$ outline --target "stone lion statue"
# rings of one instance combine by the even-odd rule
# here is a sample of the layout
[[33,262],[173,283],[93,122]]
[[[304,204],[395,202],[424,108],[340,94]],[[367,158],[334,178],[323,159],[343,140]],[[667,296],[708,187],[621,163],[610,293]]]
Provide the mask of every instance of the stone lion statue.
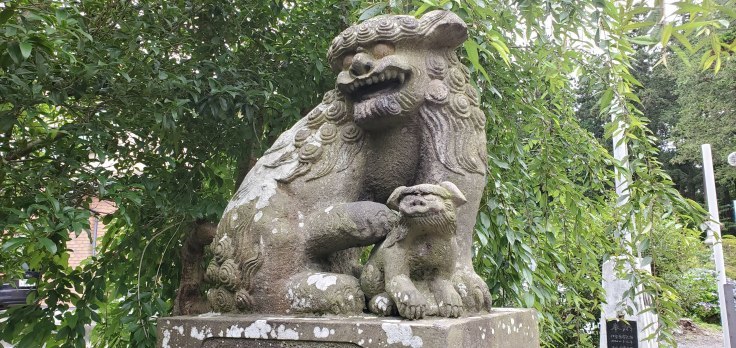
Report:
[[409,187],[402,186],[394,190],[387,203],[389,207],[399,212],[401,217],[400,222],[387,236],[385,240],[373,250],[360,278],[361,288],[369,299],[368,308],[370,312],[381,315],[398,315],[410,319],[420,319],[426,316],[460,317],[463,310],[462,299],[452,282],[458,246],[455,238],[456,226],[456,208],[466,203],[466,198],[452,182],[443,182],[438,185],[430,184],[421,184]]
[[452,281],[462,298],[464,310],[469,313],[490,310],[490,296],[486,283],[473,272],[471,259],[472,235],[485,180],[486,163],[485,116],[479,108],[478,92],[469,83],[469,72],[458,60],[455,51],[467,37],[467,25],[453,13],[434,10],[417,19],[410,16],[381,16],[347,28],[334,39],[328,53],[329,64],[337,74],[336,89],[327,92],[322,103],[280,136],[249,172],[224,212],[213,241],[214,258],[207,267],[206,280],[212,285],[206,296],[213,310],[223,312],[357,314],[365,309],[365,296],[358,281],[360,248],[380,242],[399,222],[399,215],[384,204],[396,187],[451,181],[466,195],[467,203],[457,210],[457,252]]

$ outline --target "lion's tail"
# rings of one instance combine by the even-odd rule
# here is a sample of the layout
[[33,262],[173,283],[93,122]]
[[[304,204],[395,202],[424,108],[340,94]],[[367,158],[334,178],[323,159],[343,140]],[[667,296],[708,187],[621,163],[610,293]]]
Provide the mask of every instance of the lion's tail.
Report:
[[[253,276],[263,263],[262,257],[257,244],[249,243],[245,240],[240,241],[241,245],[236,245],[237,241],[248,234],[248,224],[231,219],[232,212],[227,212],[218,226],[216,238],[213,244],[213,251],[214,257],[207,267],[206,280],[212,285],[207,294],[208,301],[213,309],[218,312],[247,312],[251,310],[253,302],[250,292],[252,285]],[[241,238],[234,238],[230,236],[237,236]]]

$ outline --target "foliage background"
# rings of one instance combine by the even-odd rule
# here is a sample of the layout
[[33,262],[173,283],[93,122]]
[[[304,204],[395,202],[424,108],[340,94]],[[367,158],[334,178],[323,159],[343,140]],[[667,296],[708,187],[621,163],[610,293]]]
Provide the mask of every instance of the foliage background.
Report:
[[[471,68],[488,117],[489,179],[476,230],[476,268],[491,286],[496,306],[528,306],[539,310],[545,346],[596,346],[598,308],[601,300],[600,265],[610,254],[643,255],[645,263],[666,269],[668,253],[661,250],[680,247],[659,241],[657,231],[666,230],[673,239],[698,243],[690,231],[703,221],[704,211],[678,193],[658,158],[657,138],[648,129],[636,89],[640,84],[633,72],[635,46],[671,47],[704,57],[692,69],[725,67],[735,44],[718,35],[734,18],[732,1],[681,2],[677,8],[687,19],[678,23],[663,22],[663,4],[598,0],[573,1],[275,1],[233,0],[158,2],[153,1],[6,1],[0,8],[0,241],[0,272],[5,280],[19,275],[23,262],[43,273],[36,292],[27,302],[42,306],[22,306],[0,313],[0,339],[26,346],[83,346],[84,326],[94,322],[93,345],[151,347],[155,342],[155,319],[169,314],[178,283],[181,242],[201,223],[216,222],[227,200],[252,163],[280,133],[313,106],[334,83],[334,75],[324,66],[324,54],[332,37],[351,23],[383,13],[421,13],[438,8],[453,10],[469,23],[470,37],[461,50],[464,62]],[[109,228],[95,257],[79,267],[69,268],[69,234],[89,233],[90,202],[93,197],[114,201],[119,210],[103,219]],[[575,113],[584,107],[626,125],[624,135],[630,149],[628,167],[613,160],[604,146],[579,124]],[[680,310],[676,292],[656,273],[633,272],[627,276],[652,296],[663,323],[656,339],[667,340]],[[627,199],[617,203],[613,190],[614,168],[633,181]],[[619,227],[633,232],[629,247],[612,242]],[[590,85],[589,107],[578,102],[577,86]]]

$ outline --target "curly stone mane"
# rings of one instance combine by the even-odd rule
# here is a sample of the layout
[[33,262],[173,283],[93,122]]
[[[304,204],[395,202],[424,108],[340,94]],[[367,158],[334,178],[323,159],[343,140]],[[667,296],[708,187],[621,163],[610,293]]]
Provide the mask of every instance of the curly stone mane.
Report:
[[[265,165],[271,168],[277,167],[287,163],[298,161],[297,166],[284,178],[277,179],[283,183],[288,183],[301,176],[306,176],[306,182],[320,178],[334,171],[339,172],[343,171],[349,167],[356,154],[359,153],[364,143],[364,131],[353,122],[343,96],[336,90],[331,90],[326,93],[321,104],[312,110],[306,117],[306,122],[296,133],[291,144],[295,146],[293,150],[285,153],[272,163]],[[290,144],[286,142],[273,147],[267,154],[280,150]]]
[[[426,56],[427,73],[432,79],[424,95],[424,104],[419,108],[423,138],[431,141],[436,158],[448,169],[457,173],[466,172],[484,174],[487,167],[484,132],[486,120],[485,115],[479,107],[479,97],[477,91],[469,82],[469,70],[460,63],[454,51],[447,49]],[[365,141],[365,132],[354,123],[352,116],[352,108],[341,93],[335,89],[327,92],[322,102],[307,115],[305,124],[296,133],[291,144],[295,147],[267,166],[271,168],[298,161],[298,164],[287,177],[278,180],[283,183],[288,183],[299,177],[306,176],[307,181],[320,178],[334,171],[340,172],[348,168],[354,158],[360,151]],[[397,102],[401,109],[416,102],[409,93],[400,93]],[[290,144],[286,142],[273,147],[267,154],[280,150]],[[468,130],[472,130],[472,134],[468,134]]]
[[[477,91],[469,82],[469,70],[460,63],[454,51],[448,50],[441,54],[434,54],[426,56],[427,72],[432,79],[425,93],[425,102],[420,109],[421,124],[425,139],[432,139],[436,158],[448,169],[457,173],[466,172],[484,174],[487,167],[485,143],[485,127],[486,119],[485,115],[479,107],[479,97]],[[472,134],[468,134],[468,130],[472,130]]]

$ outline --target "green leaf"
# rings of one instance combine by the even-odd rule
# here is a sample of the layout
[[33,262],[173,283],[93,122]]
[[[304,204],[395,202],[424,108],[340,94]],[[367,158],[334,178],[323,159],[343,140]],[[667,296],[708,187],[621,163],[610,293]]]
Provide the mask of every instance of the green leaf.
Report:
[[29,239],[25,237],[14,237],[16,238],[12,238],[3,244],[2,247],[3,252],[11,252],[18,248],[19,247]]
[[7,51],[14,63],[19,64],[24,60],[19,44],[15,42],[10,44],[7,47]]
[[491,226],[490,218],[489,218],[488,214],[484,212],[480,212],[481,223],[484,228],[487,229]]
[[14,3],[9,6],[5,8],[1,13],[0,11],[0,25],[2,25],[6,23],[13,15],[17,6],[18,5]]
[[631,38],[628,40],[630,41],[637,44],[644,45],[654,45],[658,43],[659,41],[650,36],[645,35],[643,36],[639,36]]
[[491,82],[491,80],[488,74],[485,69],[481,65],[479,60],[478,49],[479,47],[477,43],[471,39],[467,39],[463,45],[467,54],[469,59],[477,71],[480,71],[486,79],[486,81]]
[[663,47],[666,47],[670,39],[673,29],[672,25],[671,23],[667,23],[663,28],[662,33],[661,43]]
[[19,44],[20,51],[23,58],[23,59],[27,59],[30,55],[33,47],[31,43],[29,42],[23,42]]
[[44,237],[40,237],[42,238],[39,238],[39,242],[49,253],[54,254],[56,253],[57,249],[57,247],[55,243],[49,239]]
[[380,14],[385,10],[388,5],[387,3],[383,2],[376,4],[364,10],[361,14],[359,18],[359,21],[364,21],[368,19],[372,18]]

